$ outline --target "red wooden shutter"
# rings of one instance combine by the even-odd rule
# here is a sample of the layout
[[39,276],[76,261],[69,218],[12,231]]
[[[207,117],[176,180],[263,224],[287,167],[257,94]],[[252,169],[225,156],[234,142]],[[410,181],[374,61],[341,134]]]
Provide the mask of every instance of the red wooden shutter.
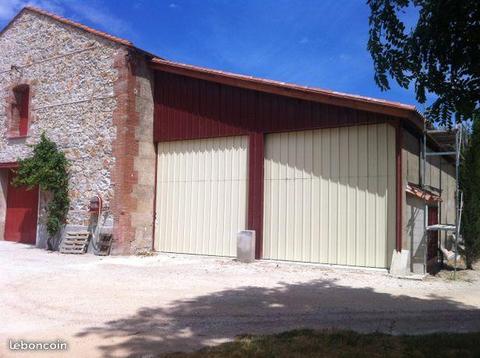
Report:
[[19,136],[26,136],[28,132],[29,118],[28,119],[29,111],[29,86],[24,86],[18,91],[20,92],[18,97],[19,103],[18,102],[19,110]]

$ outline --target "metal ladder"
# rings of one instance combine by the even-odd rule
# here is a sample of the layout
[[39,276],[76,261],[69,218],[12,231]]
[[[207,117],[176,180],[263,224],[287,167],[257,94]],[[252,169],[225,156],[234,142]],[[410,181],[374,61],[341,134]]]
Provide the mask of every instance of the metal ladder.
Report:
[[[446,224],[428,225],[428,203],[425,201],[424,226],[424,237],[428,240],[427,232],[432,231],[437,231],[454,232],[454,279],[456,279],[458,255],[458,246],[461,239],[460,231],[461,227],[461,220],[463,208],[463,194],[460,189],[459,184],[459,173],[461,157],[461,153],[464,142],[463,131],[463,127],[460,123],[453,129],[455,132],[455,151],[435,152],[427,152],[427,135],[447,131],[441,130],[428,130],[425,122],[424,128],[421,160],[422,158],[422,166],[421,185],[424,190],[427,188],[426,181],[426,166],[428,157],[437,156],[455,156],[455,178],[456,182],[455,199],[455,224]],[[427,258],[425,257],[425,266],[426,264]]]

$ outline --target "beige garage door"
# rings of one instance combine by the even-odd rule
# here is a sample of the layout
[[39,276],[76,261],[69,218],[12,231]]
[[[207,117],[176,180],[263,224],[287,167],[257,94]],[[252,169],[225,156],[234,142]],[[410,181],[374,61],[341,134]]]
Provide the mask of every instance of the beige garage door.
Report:
[[235,238],[237,232],[246,228],[247,192],[247,137],[229,137],[221,138],[158,143],[157,201],[155,247],[158,251],[211,255],[234,256],[236,252]]
[[374,125],[274,134],[266,136],[265,167],[264,257],[272,259],[384,268],[388,267],[395,240],[395,130],[391,125]]

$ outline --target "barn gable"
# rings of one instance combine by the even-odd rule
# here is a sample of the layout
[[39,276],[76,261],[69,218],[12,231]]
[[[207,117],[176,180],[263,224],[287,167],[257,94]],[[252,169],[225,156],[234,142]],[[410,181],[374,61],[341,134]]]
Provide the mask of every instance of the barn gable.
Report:
[[[70,161],[70,189],[71,208],[68,215],[67,226],[74,230],[88,227],[91,217],[88,208],[90,198],[95,195],[101,196],[107,209],[103,219],[106,227],[113,227],[113,221],[126,220],[121,231],[134,236],[137,228],[128,214],[121,218],[116,214],[122,204],[131,203],[128,212],[136,213],[135,201],[130,199],[135,183],[125,181],[126,174],[131,175],[136,157],[146,157],[149,153],[139,155],[136,143],[147,140],[152,147],[151,159],[154,163],[154,152],[150,134],[137,135],[136,127],[143,121],[153,127],[153,110],[148,109],[151,92],[147,89],[150,82],[143,52],[136,50],[130,42],[90,28],[39,9],[26,7],[0,32],[0,163],[3,167],[29,155],[32,144],[36,143],[43,132],[58,145]],[[27,129],[21,133],[18,129],[15,96],[17,88],[28,89],[28,112]],[[44,226],[45,207],[48,200],[46,193],[40,192],[39,217],[35,243],[44,247],[46,234]],[[5,226],[6,214],[5,192],[0,198],[0,227]],[[147,209],[148,225],[141,226],[140,232],[151,230],[152,209]],[[8,169],[1,169],[0,174],[3,183],[8,176]],[[136,106],[136,99],[143,97],[142,106]],[[127,121],[132,126],[125,130]],[[143,85],[143,91],[135,90]]]

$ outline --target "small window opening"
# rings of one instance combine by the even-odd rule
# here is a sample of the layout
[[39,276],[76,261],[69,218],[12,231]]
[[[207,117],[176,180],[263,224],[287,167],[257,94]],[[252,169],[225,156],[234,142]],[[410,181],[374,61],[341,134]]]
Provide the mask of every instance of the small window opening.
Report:
[[13,88],[13,101],[11,109],[11,118],[10,131],[12,135],[22,136],[26,136],[28,132],[29,120],[29,95],[30,91],[28,85],[21,85]]

